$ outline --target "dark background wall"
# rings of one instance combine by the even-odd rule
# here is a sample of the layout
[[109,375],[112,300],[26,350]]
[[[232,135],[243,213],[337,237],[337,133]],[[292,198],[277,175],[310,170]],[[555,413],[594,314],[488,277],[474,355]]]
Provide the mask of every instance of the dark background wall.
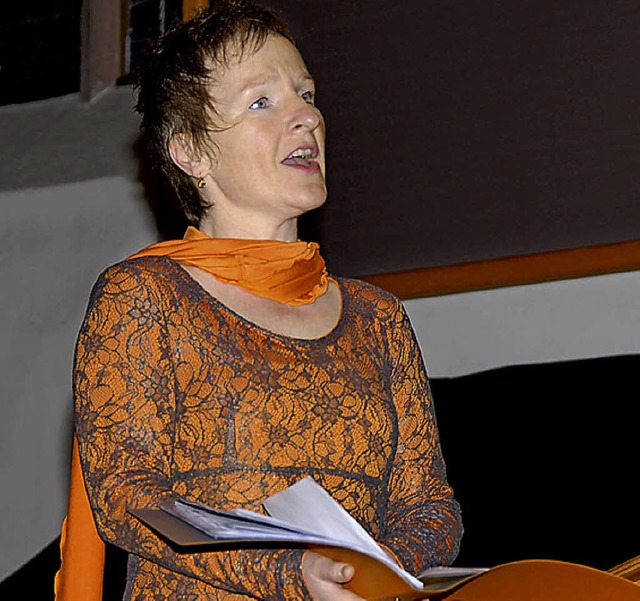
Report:
[[447,462],[449,479],[462,506],[465,531],[457,565],[493,565],[521,559],[546,558],[575,562],[605,570],[639,554],[640,522],[636,509],[640,504],[640,496],[634,476],[640,446],[637,437],[637,375],[640,368],[640,354],[533,365],[506,367],[456,378],[433,379],[432,384],[444,456]]
[[401,2],[325,0],[316,3],[300,0],[269,0],[291,23],[303,54],[318,83],[318,101],[328,124],[329,202],[312,223],[332,269],[342,274],[363,274],[424,267],[629,240],[640,238],[640,4],[632,0],[547,0],[507,2],[503,0],[405,0]]

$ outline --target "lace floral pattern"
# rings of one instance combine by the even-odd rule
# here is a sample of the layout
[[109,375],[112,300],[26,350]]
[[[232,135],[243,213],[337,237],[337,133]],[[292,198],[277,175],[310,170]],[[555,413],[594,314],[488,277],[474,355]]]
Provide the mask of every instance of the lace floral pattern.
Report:
[[242,506],[260,511],[260,501],[307,475],[313,476],[380,542],[388,546],[410,572],[453,561],[461,535],[459,508],[447,483],[423,363],[407,317],[397,299],[383,291],[354,280],[338,279],[343,299],[343,314],[337,327],[326,336],[311,341],[276,335],[250,323],[214,300],[171,259],[152,257],[123,262],[106,270],[95,284],[78,340],[74,378],[77,433],[88,492],[102,538],[130,552],[126,599],[236,600],[243,599],[309,599],[299,568],[300,550],[246,549],[185,553],[173,549],[126,512],[126,506],[155,507],[163,500],[180,496],[224,508]]

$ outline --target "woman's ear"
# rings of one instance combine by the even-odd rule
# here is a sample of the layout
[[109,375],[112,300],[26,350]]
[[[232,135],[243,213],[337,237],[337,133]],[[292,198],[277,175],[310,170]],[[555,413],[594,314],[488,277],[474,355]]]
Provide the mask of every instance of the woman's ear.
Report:
[[208,172],[210,162],[207,157],[196,151],[191,140],[185,134],[176,134],[171,137],[168,146],[169,153],[172,160],[176,166],[188,175],[200,179]]

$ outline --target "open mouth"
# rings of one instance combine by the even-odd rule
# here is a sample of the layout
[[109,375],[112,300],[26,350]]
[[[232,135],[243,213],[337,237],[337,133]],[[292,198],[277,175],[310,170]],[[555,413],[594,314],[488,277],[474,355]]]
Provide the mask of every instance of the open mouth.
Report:
[[291,166],[308,167],[316,167],[317,163],[316,159],[318,155],[318,149],[314,147],[299,147],[290,153],[282,162],[283,164]]

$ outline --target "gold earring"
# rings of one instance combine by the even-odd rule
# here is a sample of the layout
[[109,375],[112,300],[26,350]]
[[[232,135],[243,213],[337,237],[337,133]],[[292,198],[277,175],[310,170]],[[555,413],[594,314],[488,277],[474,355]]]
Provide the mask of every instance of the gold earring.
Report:
[[204,188],[206,186],[206,182],[204,178],[199,178],[197,183],[197,187],[200,189]]

